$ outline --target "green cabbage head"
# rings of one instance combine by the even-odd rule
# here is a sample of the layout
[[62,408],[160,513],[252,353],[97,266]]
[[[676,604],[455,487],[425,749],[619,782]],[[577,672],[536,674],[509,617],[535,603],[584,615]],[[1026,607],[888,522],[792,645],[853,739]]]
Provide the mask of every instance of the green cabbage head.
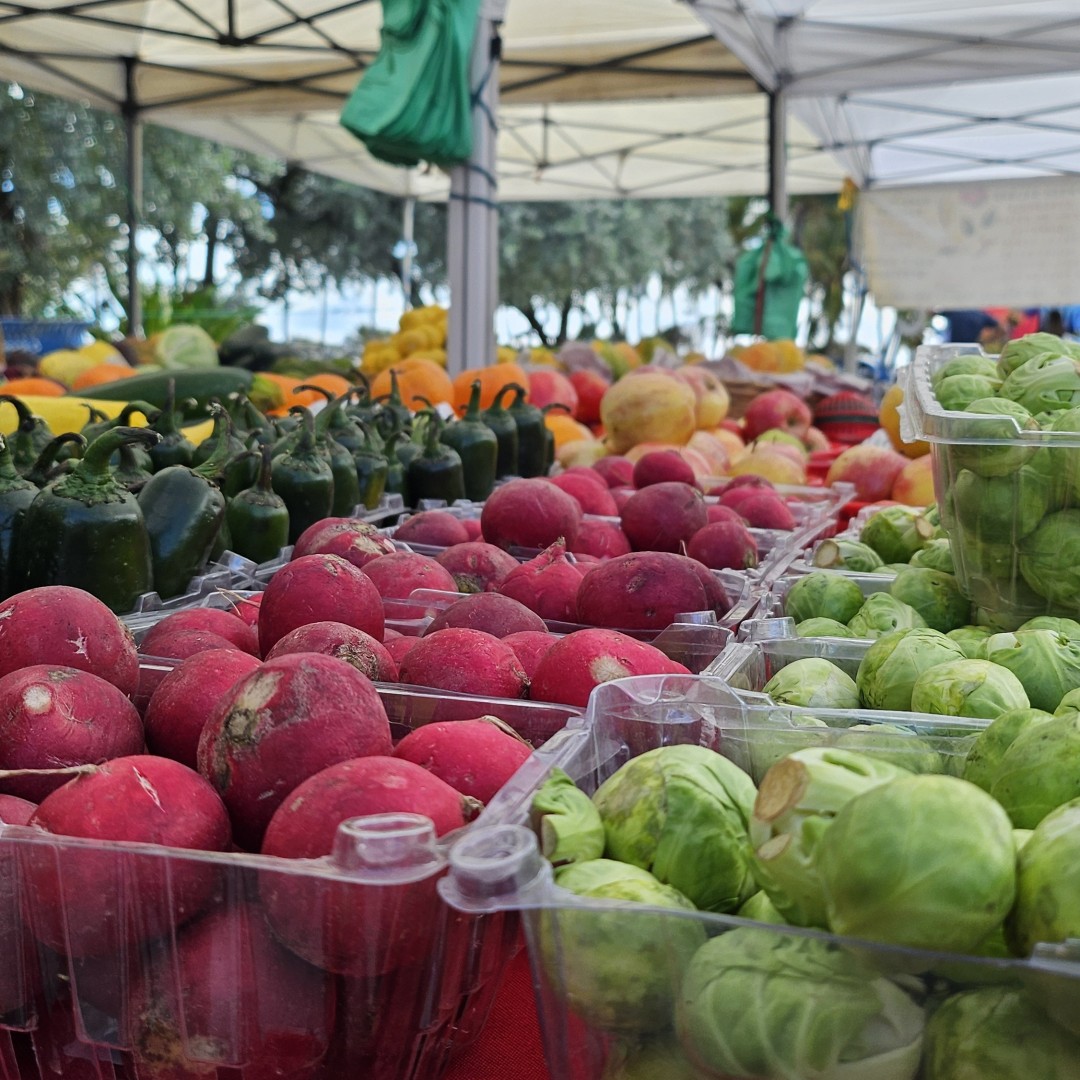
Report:
[[[1040,332],[1026,335],[1008,342],[999,354],[996,364],[996,371],[999,378],[1003,380],[1028,361],[1038,356],[1047,355],[1069,355],[1077,352],[1072,345],[1055,335]],[[942,371],[950,365],[946,364],[938,371]]]
[[896,631],[927,626],[921,614],[908,604],[884,592],[869,595],[858,611],[848,622],[848,626],[859,638],[874,639]]
[[875,551],[883,563],[908,563],[913,555],[934,537],[936,531],[933,525],[922,516],[919,510],[905,506],[889,506],[871,515],[861,529],[859,538],[861,542]]
[[993,630],[988,627],[968,624],[947,632],[946,636],[957,644],[968,659],[985,659],[985,648],[986,642],[993,634]]
[[866,652],[859,666],[856,683],[862,705],[867,708],[910,712],[912,688],[920,675],[935,665],[965,658],[962,649],[943,634],[931,628],[914,628],[885,635],[875,640]]
[[961,469],[968,469],[982,477],[1005,476],[1016,471],[1032,457],[1038,447],[1019,441],[1019,433],[1039,430],[1039,425],[1028,408],[1018,402],[999,397],[987,397],[973,402],[964,410],[965,420],[959,420],[952,426],[956,435],[973,441],[957,442],[949,447],[951,470],[954,474]]
[[1070,711],[1061,715],[1026,725],[1003,752],[989,791],[1004,808],[1017,828],[1034,829],[1055,808],[1080,796],[1080,713]]
[[1012,672],[988,661],[962,659],[931,667],[917,678],[912,689],[911,706],[912,711],[942,715],[992,720],[1010,709],[1029,707],[1030,703],[1022,684]]
[[798,623],[794,629],[798,637],[837,637],[851,639],[855,639],[856,635],[846,624],[827,618],[811,618]]
[[846,624],[862,605],[864,598],[859,585],[837,572],[815,571],[797,580],[789,590],[785,602],[785,614],[797,623],[813,618],[830,618]]
[[778,703],[799,707],[822,709],[840,709],[857,708],[859,704],[859,694],[854,680],[836,665],[824,658],[806,657],[795,661],[778,670],[762,688],[762,692]]
[[1028,728],[1051,719],[1050,715],[1042,710],[1030,707],[1010,710],[1002,714],[980,732],[969,751],[962,774],[965,779],[990,793],[999,772],[1004,754],[1020,734]]
[[1031,629],[994,635],[986,643],[986,660],[1003,666],[1014,673],[1023,685],[1032,706],[1047,712],[1053,712],[1067,692],[1080,686],[1080,638],[1073,638],[1048,629]]

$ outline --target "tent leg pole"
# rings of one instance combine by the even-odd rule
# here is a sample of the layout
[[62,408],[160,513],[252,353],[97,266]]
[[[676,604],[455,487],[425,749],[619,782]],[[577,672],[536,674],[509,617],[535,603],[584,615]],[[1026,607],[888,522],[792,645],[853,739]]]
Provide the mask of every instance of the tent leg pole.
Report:
[[129,334],[135,336],[142,334],[142,312],[138,276],[139,256],[137,246],[137,232],[141,218],[143,202],[143,130],[138,108],[135,84],[136,60],[129,57],[124,59],[125,75],[125,97],[122,109],[125,132],[126,209],[127,243],[126,257],[128,280],[128,312]]
[[401,261],[401,275],[405,306],[410,309],[413,305],[413,276],[415,213],[416,200],[414,196],[409,196],[404,199],[402,219],[402,235],[404,248]]
[[786,179],[787,159],[786,110],[785,92],[782,88],[769,92],[768,99],[768,136],[769,140],[768,171],[769,180],[768,195],[769,204],[774,214],[781,222],[786,221],[788,213],[788,199]]

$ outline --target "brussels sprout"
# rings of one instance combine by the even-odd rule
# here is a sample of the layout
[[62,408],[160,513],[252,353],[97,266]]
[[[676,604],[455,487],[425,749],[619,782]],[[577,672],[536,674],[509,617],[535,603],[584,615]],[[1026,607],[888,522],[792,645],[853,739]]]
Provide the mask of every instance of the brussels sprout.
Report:
[[918,1068],[925,1017],[922,1009],[895,983],[865,968],[854,955],[815,937],[803,937],[755,927],[740,927],[709,940],[689,964],[677,1004],[676,1030],[688,1056],[712,1077],[795,1078],[887,1077],[891,1080],[913,1080]]
[[1075,688],[1064,695],[1055,710],[1054,715],[1059,716],[1065,715],[1071,712],[1073,713],[1080,712],[1080,688]]
[[1018,433],[1035,430],[1040,427],[1027,408],[1017,402],[995,397],[973,401],[963,412],[970,420],[957,421],[953,426],[956,437],[973,440],[969,442],[958,442],[950,447],[953,470],[968,469],[983,477],[1004,476],[1017,470],[1032,457],[1037,447],[1019,442]]
[[[1019,954],[1026,957],[1039,942],[1054,943],[1080,937],[1080,799],[1075,799],[1059,807],[1043,819],[1018,854],[1017,893],[1015,908],[1007,924],[1008,939]],[[1069,1028],[1080,1033],[1080,1013]]]
[[1080,1044],[1054,1023],[1019,989],[1009,986],[992,986],[964,992],[949,997],[932,1015],[926,1028],[923,1080],[1019,1080],[1026,1077],[1041,1080],[1072,1080],[1080,1075]]
[[1028,728],[1051,719],[1049,714],[1037,708],[1018,708],[1003,713],[978,735],[967,756],[962,776],[989,793],[999,773],[1002,757],[1018,736]]
[[842,539],[828,539],[821,542],[815,550],[812,559],[813,565],[824,569],[835,569],[839,568],[856,573],[872,573],[878,571],[883,565],[883,561],[871,547],[858,541]]
[[808,657],[794,661],[777,671],[761,690],[775,702],[799,707],[833,709],[857,708],[860,703],[855,681],[838,667],[824,658]]
[[796,751],[772,767],[761,782],[748,835],[755,850],[752,866],[755,878],[784,919],[795,925],[828,928],[825,903],[814,860],[818,842],[839,809],[858,794],[909,773],[888,763],[860,754],[829,748]]
[[934,537],[934,527],[914,508],[903,506],[889,506],[871,515],[860,530],[860,541],[875,551],[884,563],[908,563],[915,552],[920,549]]
[[764,891],[759,891],[749,898],[735,913],[739,917],[776,925],[788,925],[786,921]]
[[837,637],[851,639],[855,639],[856,635],[844,624],[832,619],[824,618],[811,618],[798,623],[795,628],[796,634],[801,637]]
[[989,792],[1004,808],[1017,828],[1035,828],[1051,811],[1069,801],[1080,797],[1080,713],[1071,712],[1025,726],[1003,753]]
[[929,628],[916,628],[887,634],[877,639],[866,652],[859,666],[856,682],[862,705],[867,708],[907,711],[911,709],[911,690],[915,681],[921,673],[934,665],[963,658],[963,651],[942,633]]
[[1015,849],[1008,815],[991,797],[974,785],[952,776],[920,775],[901,778],[866,792],[847,802],[821,837],[817,854],[817,866],[824,889],[830,930],[896,945],[950,951],[971,952],[999,926],[1012,906],[1015,887]]
[[601,1080],[706,1080],[704,1074],[697,1070],[687,1057],[678,1041],[670,1035],[664,1035],[642,1043],[635,1039],[627,1045],[615,1045],[608,1054]]
[[934,389],[939,403],[943,409],[951,411],[961,411],[974,401],[993,396],[1001,383],[996,377],[992,380],[978,374],[956,374],[947,377],[939,381]]
[[913,711],[926,713],[993,720],[1006,711],[1017,708],[1027,708],[1030,704],[1022,684],[1012,672],[988,661],[962,659],[934,666],[918,677],[912,690],[911,707]]
[[944,379],[958,375],[977,375],[995,381],[999,386],[1003,376],[998,375],[997,364],[994,358],[976,353],[959,355],[948,361],[935,371],[930,377],[931,388],[936,388]]
[[849,621],[849,628],[860,638],[877,638],[894,631],[926,626],[925,620],[914,608],[886,593],[874,593],[867,597],[858,611]]
[[1018,576],[1018,556],[1016,547],[1011,544],[982,540],[977,537],[964,535],[961,550],[962,561],[968,574],[972,576],[991,580],[1001,583],[1008,583]]
[[662,883],[674,886],[702,910],[733,911],[756,890],[750,870],[746,831],[756,792],[752,780],[732,762],[705,747],[677,744],[657,748],[628,761],[595,792],[594,801],[604,822],[607,856],[650,870]]
[[1000,397],[1020,403],[1032,414],[1069,409],[1080,404],[1080,359],[1059,353],[1048,352],[1033,357],[1011,373],[1004,380],[999,391]]
[[986,642],[986,659],[1002,666],[1013,672],[1023,685],[1032,706],[1047,712],[1054,711],[1065,694],[1080,685],[1080,639],[1071,638],[1048,629],[1032,629],[994,635]]
[[946,537],[932,539],[921,549],[915,552],[910,561],[910,566],[931,569],[950,574],[955,573],[955,564],[950,541]]
[[1054,335],[1040,332],[1026,335],[1008,342],[1002,350],[996,363],[996,371],[999,378],[1004,380],[1015,370],[1035,357],[1047,354],[1058,356],[1074,354],[1075,350],[1069,343]]
[[604,827],[598,811],[589,796],[579,788],[562,769],[553,769],[551,775],[534,796],[531,808],[531,825],[538,834],[543,854],[555,866],[598,859],[603,855],[605,843]]
[[1070,638],[1080,638],[1080,622],[1067,618],[1042,615],[1032,618],[1019,625],[1018,630],[1028,630],[1041,629],[1050,630]]
[[857,584],[839,573],[824,571],[815,571],[795,581],[785,599],[785,614],[798,623],[810,618],[824,617],[847,623],[863,603],[863,594]]
[[954,576],[927,568],[910,567],[896,576],[888,589],[891,595],[919,612],[928,627],[943,633],[968,623],[971,611],[970,602],[962,593]]
[[686,966],[706,936],[700,921],[632,910],[632,905],[638,904],[684,912],[694,910],[694,905],[675,889],[662,884],[645,870],[606,858],[571,864],[556,871],[554,883],[578,896],[620,902],[616,907],[556,907],[544,912],[539,923],[541,957],[552,976],[552,982],[574,1010],[595,1025],[612,1030],[653,1030],[668,1025],[675,992]]
[[942,524],[940,510],[938,503],[932,503],[924,508],[922,514],[924,518],[935,530],[935,539],[943,537]]
[[965,625],[947,632],[946,636],[957,644],[968,659],[985,659],[985,643],[994,632],[988,627],[971,625]]
[[838,748],[872,755],[875,760],[888,763],[911,773],[941,773],[947,771],[942,755],[925,739],[917,735],[913,729],[902,725],[887,723],[851,725],[833,743]]
[[[811,747],[828,745],[832,737],[832,732],[824,722],[817,717],[793,711],[785,714],[778,710],[769,717],[768,727],[752,727],[747,732],[749,743],[749,771],[755,782],[759,782],[774,764],[791,753]],[[735,745],[733,736],[729,734],[726,749]]]
[[1036,593],[1057,605],[1080,609],[1080,510],[1063,510],[1046,516],[1036,530],[1024,539],[1019,551],[1019,568],[1024,580]]
[[969,470],[963,470],[956,477],[952,491],[957,522],[966,533],[983,540],[1019,539],[1031,533],[1039,524],[1050,508],[1050,485],[1044,475],[1024,466],[1006,477],[981,477]]

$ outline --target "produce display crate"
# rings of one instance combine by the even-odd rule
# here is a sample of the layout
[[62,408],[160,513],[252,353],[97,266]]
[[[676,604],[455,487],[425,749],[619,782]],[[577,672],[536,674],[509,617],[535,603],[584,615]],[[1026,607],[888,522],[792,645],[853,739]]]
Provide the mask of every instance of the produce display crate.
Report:
[[[993,959],[875,944],[867,940],[702,912],[676,912],[646,905],[584,899],[556,886],[528,822],[534,775],[528,787],[507,788],[488,807],[475,830],[450,849],[450,874],[439,883],[441,895],[464,914],[518,911],[524,922],[550,1076],[573,1080],[600,1080],[620,1076],[782,1076],[791,1080],[817,1080],[824,1075],[913,1080],[919,1073],[925,1021],[938,1005],[964,990],[1007,985],[1044,1023],[1048,1012],[1075,1028],[1080,1009],[1080,961],[1070,945],[1039,946],[1030,959]],[[546,762],[564,769],[590,794],[624,762],[653,748],[679,743],[707,746],[741,764],[749,757],[798,748],[767,709],[747,710],[745,697],[718,679],[665,676],[623,680],[603,686],[593,696],[584,725],[573,731]],[[758,949],[715,971],[710,1004],[720,1026],[711,1029],[717,1044],[771,1028],[776,1038],[775,1057],[746,1059],[738,1070],[697,1072],[685,1061],[675,1016],[690,959],[707,940],[738,931],[745,942],[750,931]],[[853,997],[864,1004],[879,990],[904,989],[909,1019],[891,1054],[878,1061],[823,1068],[811,1048],[826,1027],[834,1035],[836,985],[827,974],[830,957],[861,981]],[[826,963],[802,967],[799,983],[785,999],[783,978],[771,978],[766,954],[774,950],[817,950]],[[941,733],[942,752],[959,762],[966,751],[963,739]],[[895,748],[868,737],[859,750],[874,757]]]
[[[152,845],[48,837],[28,828],[0,826],[0,1077],[4,1080],[186,1078],[440,1080],[453,1056],[473,1042],[485,1022],[506,965],[522,945],[518,916],[512,911],[470,915],[451,909],[436,892],[455,836],[435,837],[430,821],[416,814],[386,814],[342,823],[331,856],[315,861],[296,861],[243,853],[209,854]],[[582,722],[577,709],[540,703],[489,701],[479,703],[537,742],[559,742],[553,727]],[[396,737],[438,715],[446,700],[405,688],[379,687]],[[91,872],[99,888],[87,890],[83,875]],[[43,880],[50,902],[32,889]],[[279,944],[270,928],[306,959]],[[57,952],[40,942],[65,943]]]
[[[930,382],[935,371],[958,356],[981,353],[975,345],[920,346],[912,364],[900,373],[905,397],[900,407],[901,433],[905,440],[922,440],[930,443],[935,487],[943,524],[950,537],[958,582],[977,607],[993,614],[998,625],[1008,630],[1035,616],[1044,614],[1080,618],[1080,534],[1080,516],[1074,508],[1080,487],[1080,433],[1020,429],[1015,418],[945,410],[939,403]],[[1033,473],[1051,479],[1046,486]],[[1040,527],[1050,520],[1052,528],[1044,532]]]

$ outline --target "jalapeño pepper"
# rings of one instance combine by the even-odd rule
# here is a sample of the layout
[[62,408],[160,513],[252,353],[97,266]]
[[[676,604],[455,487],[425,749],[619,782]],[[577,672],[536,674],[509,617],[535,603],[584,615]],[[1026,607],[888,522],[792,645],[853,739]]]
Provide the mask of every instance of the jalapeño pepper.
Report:
[[[392,434],[385,442],[385,452],[387,460],[387,476],[384,489],[388,493],[405,495],[405,464],[398,452],[399,447],[408,436],[402,430]],[[374,434],[379,435],[373,424],[372,429]]]
[[52,438],[53,434],[44,420],[40,417],[35,416],[19,398],[13,396],[0,394],[0,402],[6,402],[14,407],[18,415],[18,426],[10,441],[10,448],[14,467],[20,475],[26,475],[32,468],[39,455]]
[[81,434],[68,432],[54,438],[45,446],[32,468],[26,475],[26,479],[40,488],[63,473],[70,471],[66,463],[57,464],[61,459],[61,452],[71,444],[79,447],[75,457],[80,457],[86,445],[86,441]]
[[315,419],[316,446],[325,456],[333,473],[334,493],[331,514],[336,517],[347,517],[352,515],[361,500],[356,465],[352,453],[335,438],[331,430],[331,423],[346,401],[346,397],[335,397],[332,393],[314,385],[300,385],[297,390],[314,390],[324,395],[327,403]]
[[14,466],[11,453],[4,438],[0,435],[0,598],[5,598],[23,587],[16,571],[16,548],[19,531],[27,509],[38,493],[37,487],[30,481],[20,476]]
[[464,475],[465,497],[473,501],[483,501],[490,495],[494,487],[498,455],[498,440],[493,430],[482,420],[480,407],[481,381],[475,380],[471,385],[469,404],[462,419],[443,425],[440,436],[441,441],[457,451],[461,459]]
[[380,434],[386,437],[393,431],[402,428],[407,428],[411,425],[413,414],[401,397],[396,371],[391,369],[390,373],[391,383],[391,392],[372,400],[380,406],[373,418],[380,430]]
[[49,483],[30,504],[19,530],[17,553],[26,588],[61,584],[83,589],[98,597],[117,614],[132,610],[139,596],[153,589],[153,580],[150,539],[139,502],[114,479],[108,462],[120,445],[129,442],[150,445],[160,437],[147,429],[116,427],[95,438],[69,474]]
[[443,443],[440,438],[444,421],[435,409],[425,409],[422,414],[428,419],[422,452],[408,463],[406,474],[407,504],[413,507],[419,506],[420,502],[425,499],[444,500],[448,505],[465,497],[465,486],[462,460],[457,451]]
[[284,501],[289,513],[289,542],[294,543],[305,529],[316,522],[330,515],[334,499],[334,476],[330,466],[316,447],[314,418],[309,409],[297,407],[291,410],[303,418],[297,446],[272,459],[271,478],[273,489]]
[[154,474],[142,465],[129,446],[125,444],[119,448],[119,463],[114,469],[114,477],[130,492],[137,494],[145,485]]
[[[219,414],[215,413],[215,426],[211,434],[199,444],[194,453],[193,463],[197,468],[213,458],[224,462],[219,467],[221,489],[227,498],[250,486],[257,476],[258,466],[248,455],[248,447],[235,431],[231,416],[220,403],[215,401],[211,406],[224,412],[223,428],[216,422]],[[222,443],[224,447],[224,457],[218,456]]]
[[517,475],[519,447],[518,429],[515,420],[501,404],[501,399],[508,386],[501,389],[491,406],[481,414],[483,421],[495,434],[498,441],[498,453],[496,471],[497,478]]
[[160,441],[148,450],[152,471],[156,472],[173,465],[192,465],[194,459],[195,447],[179,428],[180,417],[175,404],[175,380],[170,378],[164,406],[157,417],[149,426],[161,436]]
[[513,390],[515,396],[507,411],[516,424],[518,433],[518,475],[529,478],[546,475],[548,468],[546,461],[548,431],[544,422],[544,414],[539,408],[526,402],[526,389],[518,384],[509,384],[501,389],[497,397],[501,399],[504,391]]
[[271,455],[269,447],[264,445],[257,451],[252,452],[260,461],[259,475],[253,487],[240,492],[229,501],[226,513],[226,525],[229,535],[229,546],[234,552],[257,563],[261,563],[277,557],[281,549],[287,545],[289,537],[289,513],[284,501],[271,487]]
[[354,454],[354,458],[360,494],[360,500],[367,510],[373,510],[378,506],[387,487],[389,477],[390,465],[383,440],[373,425],[366,422],[357,422],[358,427],[364,437],[364,442]]

